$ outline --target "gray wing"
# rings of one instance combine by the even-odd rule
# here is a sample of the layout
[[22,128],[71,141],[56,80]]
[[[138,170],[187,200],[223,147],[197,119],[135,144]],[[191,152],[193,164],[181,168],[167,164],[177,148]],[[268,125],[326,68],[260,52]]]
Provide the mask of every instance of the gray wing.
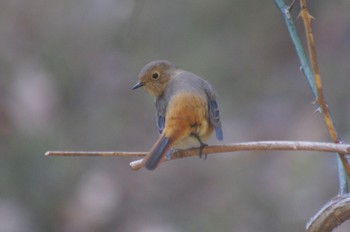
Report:
[[219,109],[218,104],[216,100],[216,95],[214,90],[211,85],[207,82],[206,81],[204,86],[205,92],[208,98],[208,103],[209,117],[210,121],[214,127],[217,139],[221,141],[223,140],[223,136],[222,127],[220,119]]
[[158,98],[155,103],[157,112],[157,124],[160,135],[164,129],[165,125],[165,118],[167,103],[164,99],[160,98]]

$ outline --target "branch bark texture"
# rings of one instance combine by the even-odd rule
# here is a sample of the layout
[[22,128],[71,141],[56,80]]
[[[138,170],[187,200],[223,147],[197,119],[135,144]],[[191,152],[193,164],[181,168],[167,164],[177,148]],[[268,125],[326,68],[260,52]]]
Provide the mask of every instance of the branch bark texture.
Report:
[[306,232],[330,232],[345,221],[350,219],[350,194],[345,195],[337,196],[332,199],[327,203],[310,219],[306,226]]

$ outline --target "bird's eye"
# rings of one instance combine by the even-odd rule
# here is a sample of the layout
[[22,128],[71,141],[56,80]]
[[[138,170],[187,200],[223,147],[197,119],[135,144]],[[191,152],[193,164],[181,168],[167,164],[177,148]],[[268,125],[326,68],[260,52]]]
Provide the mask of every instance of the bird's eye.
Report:
[[152,78],[155,80],[159,78],[159,73],[156,72],[152,74]]

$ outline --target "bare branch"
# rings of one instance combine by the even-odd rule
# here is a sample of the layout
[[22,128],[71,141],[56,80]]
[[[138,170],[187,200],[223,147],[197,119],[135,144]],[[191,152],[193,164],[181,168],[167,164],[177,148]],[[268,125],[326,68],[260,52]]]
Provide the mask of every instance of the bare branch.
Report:
[[[339,144],[319,142],[297,141],[257,141],[255,142],[249,142],[226,144],[221,145],[209,146],[203,148],[202,153],[207,155],[216,153],[233,152],[241,151],[258,150],[284,150],[307,151],[332,152],[350,154],[350,145],[346,144]],[[134,157],[141,157],[145,156],[148,152],[122,152],[118,151],[114,152],[110,151],[105,152],[103,151],[98,151],[94,152],[90,151],[49,151],[44,155],[49,156],[111,156]],[[191,156],[195,156],[199,154],[199,148],[193,148],[192,149],[173,151],[171,159],[177,159]],[[133,170],[137,170],[141,168],[140,164],[141,164],[142,159],[134,161],[129,164]]]
[[[251,142],[237,143],[222,145],[210,146],[206,147],[202,150],[202,154],[208,155],[218,153],[230,152],[258,150],[287,150],[310,151],[333,152],[340,152],[349,154],[350,150],[349,145],[343,144],[324,143],[318,142],[287,141],[258,141],[256,142]],[[201,150],[197,148],[192,148],[194,149],[181,150],[173,152],[170,160],[188,157],[191,156],[197,156]],[[142,159],[130,162],[130,167],[134,170],[142,169],[142,164],[141,166]],[[169,161],[165,157],[163,161]],[[339,145],[346,145],[344,146],[338,146]]]
[[45,156],[91,156],[108,157],[112,156],[131,157],[142,157],[146,155],[146,152],[133,152],[113,151],[47,151],[45,154]]

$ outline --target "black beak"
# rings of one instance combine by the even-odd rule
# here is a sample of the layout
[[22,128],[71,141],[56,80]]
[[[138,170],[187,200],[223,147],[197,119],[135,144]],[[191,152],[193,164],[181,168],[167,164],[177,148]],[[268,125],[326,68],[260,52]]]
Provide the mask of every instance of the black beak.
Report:
[[139,88],[145,85],[145,84],[141,82],[137,82],[132,88],[132,90]]

